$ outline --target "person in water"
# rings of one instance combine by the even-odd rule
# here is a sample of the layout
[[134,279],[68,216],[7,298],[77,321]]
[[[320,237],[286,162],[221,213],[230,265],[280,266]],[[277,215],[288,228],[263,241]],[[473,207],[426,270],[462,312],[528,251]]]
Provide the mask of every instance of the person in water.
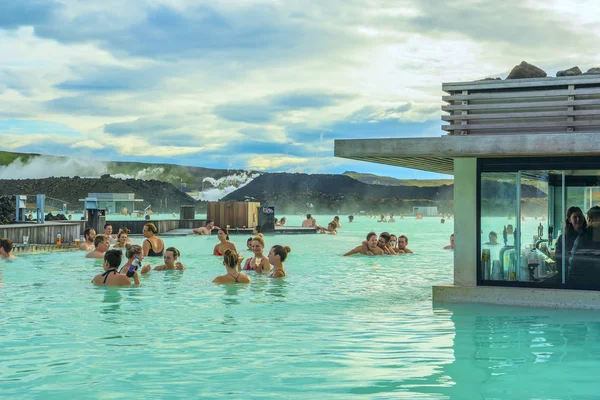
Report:
[[[119,273],[118,269],[122,260],[122,252],[119,250],[109,250],[104,255],[104,263],[103,267],[105,272],[97,275],[90,281],[95,285],[118,286],[131,286],[132,284],[131,280],[124,274]],[[135,285],[139,285],[140,283],[137,271],[135,271],[133,275]]]
[[[180,257],[180,253],[178,249],[174,247],[170,247],[165,250],[163,258],[164,263],[163,265],[156,266],[153,270],[159,271],[168,270],[186,270],[182,263],[178,261],[179,257]],[[150,271],[148,270],[142,269],[142,273],[146,273]]]
[[270,271],[270,265],[268,259],[263,254],[264,249],[265,245],[263,238],[255,237],[251,243],[251,249],[254,255],[254,256],[246,260],[246,262],[244,265],[243,270],[253,270],[259,273],[264,273]]
[[243,283],[250,283],[251,281],[249,276],[243,273],[237,271],[238,261],[238,253],[231,249],[226,249],[223,258],[223,264],[226,269],[227,274],[216,277],[212,282],[220,284]]
[[14,245],[13,241],[7,238],[4,238],[0,239],[0,259],[13,259],[18,258],[15,256],[11,253],[13,249]]
[[406,235],[402,235],[398,237],[397,253],[400,254],[404,254],[402,253],[409,254],[413,254],[414,252],[407,247],[408,241],[408,239]]
[[94,242],[95,249],[87,254],[85,258],[104,258],[104,253],[109,249],[110,245],[108,237],[103,234],[95,235]]
[[362,242],[362,244],[347,252],[342,256],[349,256],[355,254],[362,254],[371,256],[377,254],[383,254],[383,251],[377,247],[377,234],[374,232],[369,232],[366,237],[366,240]]
[[454,238],[454,234],[451,234],[450,239],[450,244],[442,248],[445,249],[449,249],[454,250],[454,243],[455,245]]
[[[126,244],[126,250],[125,254],[127,261],[120,270],[120,274],[125,274],[129,269],[131,265],[136,258],[139,260],[140,264],[144,260],[144,256],[142,246],[135,244],[136,245]],[[151,268],[151,264],[146,264],[139,273],[146,274]]]
[[271,249],[268,256],[270,262],[275,268],[270,272],[269,276],[272,278],[281,278],[286,276],[286,274],[283,263],[286,259],[291,250],[292,249],[288,246],[274,245]]
[[306,213],[306,218],[302,223],[302,227],[316,227],[316,221],[309,212],[307,215]]
[[211,220],[207,220],[205,225],[204,227],[194,228],[192,231],[201,235],[209,235],[213,232],[211,231],[216,228],[219,229],[219,227],[216,227],[213,221]]
[[94,240],[96,236],[96,232],[94,228],[88,228],[84,230],[84,242],[80,247],[81,250],[89,251],[94,249]]
[[125,249],[126,245],[129,241],[129,234],[130,232],[128,228],[122,228],[119,232],[117,236],[117,243],[113,245],[113,248]]
[[148,223],[144,225],[143,232],[144,237],[146,238],[143,243],[143,250],[144,256],[157,257],[163,256],[164,246],[165,248],[164,241],[156,235],[158,231],[156,227],[153,223]]
[[218,230],[217,235],[219,242],[213,249],[213,255],[218,256],[223,256],[228,248],[233,251],[237,254],[237,250],[234,244],[229,241],[229,234],[222,228]]

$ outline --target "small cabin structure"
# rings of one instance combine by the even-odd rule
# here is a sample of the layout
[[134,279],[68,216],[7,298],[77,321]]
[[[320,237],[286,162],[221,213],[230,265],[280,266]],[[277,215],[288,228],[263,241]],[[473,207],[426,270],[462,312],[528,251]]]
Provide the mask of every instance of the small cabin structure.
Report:
[[423,216],[436,216],[438,215],[438,211],[437,207],[433,206],[415,206],[412,213],[413,215],[417,215],[419,214]]
[[[454,175],[454,282],[433,287],[433,302],[479,302],[503,304],[600,309],[600,238],[600,214],[595,207],[600,203],[600,75],[583,75],[579,76],[444,83],[442,130],[448,133],[439,137],[335,140],[335,156]],[[567,219],[567,211],[578,206],[588,218],[588,234],[583,240]]]

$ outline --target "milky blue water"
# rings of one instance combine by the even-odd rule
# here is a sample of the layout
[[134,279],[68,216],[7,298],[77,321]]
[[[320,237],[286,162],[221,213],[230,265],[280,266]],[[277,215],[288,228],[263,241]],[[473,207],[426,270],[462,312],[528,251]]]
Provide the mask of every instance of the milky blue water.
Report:
[[[598,397],[600,342],[600,317],[596,312],[568,311],[473,305],[431,306],[431,285],[452,281],[452,252],[440,249],[449,241],[453,220],[441,225],[438,218],[408,219],[384,225],[362,216],[352,224],[344,223],[338,235],[266,235],[267,245],[288,244],[293,250],[285,264],[288,276],[279,280],[253,275],[251,285],[217,286],[210,281],[224,271],[219,258],[210,256],[217,237],[165,237],[167,246],[179,247],[187,271],[152,272],[142,278],[141,287],[114,289],[91,286],[90,279],[102,270],[98,261],[84,259],[84,252],[25,255],[15,262],[0,261],[0,397],[13,399],[234,398],[351,399],[355,398],[456,399],[589,399]],[[369,230],[408,234],[410,247],[417,254],[395,257],[340,256],[360,243]],[[231,236],[238,249],[244,249],[246,236]],[[317,216],[318,224],[326,224],[332,216]],[[301,217],[287,216],[290,224],[301,222]]]

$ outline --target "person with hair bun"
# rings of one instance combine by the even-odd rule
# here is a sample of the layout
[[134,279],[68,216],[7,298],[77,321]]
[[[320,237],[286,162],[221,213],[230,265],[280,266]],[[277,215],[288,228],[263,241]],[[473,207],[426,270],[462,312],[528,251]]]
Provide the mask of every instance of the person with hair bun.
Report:
[[[143,261],[144,257],[142,246],[136,244],[132,245],[127,243],[125,255],[127,259],[127,261],[120,270],[119,273],[124,274],[128,271],[134,259],[138,258],[140,262]],[[143,274],[148,272],[152,268],[149,263],[142,268],[141,273]]]
[[123,228],[119,230],[117,237],[117,243],[113,245],[113,248],[122,249],[126,249],[126,244],[130,241],[129,236],[130,230],[127,228]]
[[234,250],[226,249],[223,258],[223,265],[225,266],[227,273],[223,275],[217,277],[211,282],[220,284],[243,283],[250,283],[251,281],[250,277],[243,273],[237,271],[238,263],[238,254]]
[[[112,250],[108,250],[104,255],[104,262],[103,267],[105,272],[94,277],[91,282],[96,285],[115,286],[131,286],[131,280],[124,274],[117,272],[118,269],[122,260],[122,250],[114,249]],[[139,285],[140,283],[137,271],[134,271],[133,277],[135,285]]]
[[[185,270],[185,268],[181,262],[177,261],[180,255],[180,253],[178,249],[174,247],[170,247],[165,250],[163,258],[165,264],[154,267],[154,270],[158,271],[167,270]],[[150,271],[146,271],[142,270],[142,274]]]
[[226,250],[231,250],[237,254],[237,250],[235,246],[232,242],[229,242],[229,236],[225,229],[220,228],[217,233],[217,236],[220,242],[214,247],[213,251],[213,255],[218,256],[223,256]]
[[269,272],[271,268],[268,259],[264,256],[263,252],[265,244],[263,238],[257,236],[252,239],[251,245],[251,249],[254,255],[254,256],[248,259],[247,260],[242,270],[253,270],[258,273]]
[[291,250],[292,249],[288,246],[274,245],[271,249],[268,256],[270,264],[274,265],[274,268],[269,275],[270,277],[275,278],[281,278],[286,276],[286,274],[283,263],[286,259]]
[[148,223],[144,225],[143,232],[144,237],[146,238],[143,243],[143,252],[144,256],[157,256],[155,257],[163,256],[165,246],[163,240],[157,236],[158,230],[153,223]]

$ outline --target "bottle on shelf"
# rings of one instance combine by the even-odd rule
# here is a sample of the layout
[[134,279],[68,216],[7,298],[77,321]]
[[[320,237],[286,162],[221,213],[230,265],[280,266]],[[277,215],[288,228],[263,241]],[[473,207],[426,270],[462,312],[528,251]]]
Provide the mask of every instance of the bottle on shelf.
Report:
[[61,235],[60,230],[57,234],[56,239],[56,244],[57,246],[61,246]]

